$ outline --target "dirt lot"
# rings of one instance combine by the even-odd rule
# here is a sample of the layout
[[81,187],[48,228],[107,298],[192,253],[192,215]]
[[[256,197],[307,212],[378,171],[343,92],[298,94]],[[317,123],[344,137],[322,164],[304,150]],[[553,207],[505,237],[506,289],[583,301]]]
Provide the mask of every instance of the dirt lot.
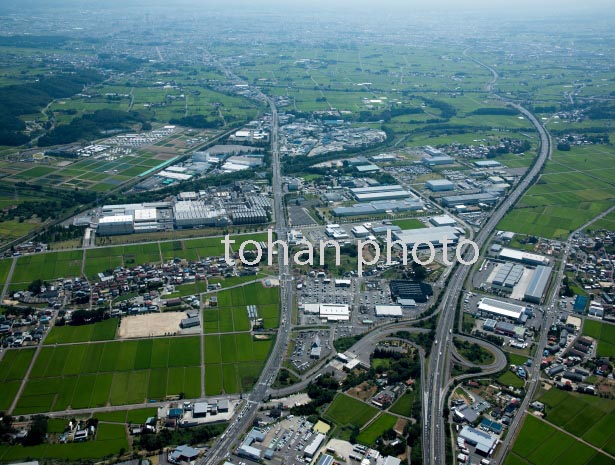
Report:
[[127,338],[156,336],[178,333],[180,330],[179,324],[182,319],[186,318],[185,312],[164,312],[162,313],[152,313],[148,314],[123,317],[120,326],[118,336],[120,338]]

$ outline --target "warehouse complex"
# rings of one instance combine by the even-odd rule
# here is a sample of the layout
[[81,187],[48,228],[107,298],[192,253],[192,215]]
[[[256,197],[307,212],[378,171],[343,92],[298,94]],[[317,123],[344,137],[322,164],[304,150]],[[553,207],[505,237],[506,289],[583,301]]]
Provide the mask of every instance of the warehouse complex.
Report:
[[85,219],[85,224],[90,224],[95,227],[97,235],[106,236],[203,227],[222,227],[231,224],[257,224],[269,221],[271,210],[271,200],[268,196],[251,193],[247,195],[239,195],[235,192],[216,192],[212,194],[208,192],[182,192],[178,194],[176,199],[171,201],[133,204],[106,205],[102,207],[98,221]]
[[382,200],[404,199],[411,198],[416,198],[416,196],[399,185],[389,185],[385,186],[377,186],[357,188],[352,188],[350,191],[356,200],[360,202],[366,202]]
[[405,199],[403,200],[375,201],[362,203],[344,207],[336,207],[332,209],[332,214],[339,217],[348,216],[363,216],[376,215],[390,212],[395,213],[411,211],[418,211],[424,209],[424,204],[421,200],[415,199]]
[[456,244],[464,233],[461,229],[450,226],[437,226],[439,227],[423,228],[398,231],[394,231],[392,234],[395,240],[403,242],[407,246],[409,250],[416,245],[420,248],[424,248],[428,246],[429,243],[436,247],[442,246],[445,237],[451,245]]

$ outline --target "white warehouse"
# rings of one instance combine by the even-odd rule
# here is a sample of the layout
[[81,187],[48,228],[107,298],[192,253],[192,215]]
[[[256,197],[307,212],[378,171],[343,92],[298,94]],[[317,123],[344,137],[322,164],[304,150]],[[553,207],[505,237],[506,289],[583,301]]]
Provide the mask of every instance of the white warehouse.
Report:
[[126,234],[132,234],[134,231],[134,220],[132,215],[118,215],[114,216],[109,216],[101,217],[98,223],[97,231],[97,235],[104,236]]

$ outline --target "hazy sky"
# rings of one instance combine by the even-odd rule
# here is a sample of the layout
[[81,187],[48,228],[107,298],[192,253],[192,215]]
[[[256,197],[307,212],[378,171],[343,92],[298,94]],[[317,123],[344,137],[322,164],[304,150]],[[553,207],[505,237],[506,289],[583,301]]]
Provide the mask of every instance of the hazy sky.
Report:
[[402,9],[408,11],[442,9],[465,11],[478,9],[495,11],[500,10],[551,10],[555,14],[564,10],[586,11],[612,9],[614,0],[455,0],[295,0],[1,0],[0,4],[13,10],[26,10],[30,8],[79,7],[109,9],[136,6],[144,7],[153,6],[167,6],[172,7],[178,5],[209,9],[232,8],[242,7],[252,10],[258,9],[269,10],[273,8],[279,11],[294,9],[315,9],[324,8],[328,10],[336,9],[362,9],[388,12]]

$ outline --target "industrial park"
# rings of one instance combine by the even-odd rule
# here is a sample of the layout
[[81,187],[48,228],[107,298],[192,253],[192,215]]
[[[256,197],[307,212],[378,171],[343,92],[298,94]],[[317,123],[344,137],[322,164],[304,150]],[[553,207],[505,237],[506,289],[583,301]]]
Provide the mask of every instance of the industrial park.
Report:
[[614,143],[613,12],[591,0],[580,11],[565,3],[457,5],[400,3],[252,4],[240,1],[164,5],[134,0],[103,6],[79,0],[54,4],[8,0],[0,6],[0,55],[5,63],[0,88],[0,465],[98,464],[103,465],[598,465],[615,464],[615,236]]

